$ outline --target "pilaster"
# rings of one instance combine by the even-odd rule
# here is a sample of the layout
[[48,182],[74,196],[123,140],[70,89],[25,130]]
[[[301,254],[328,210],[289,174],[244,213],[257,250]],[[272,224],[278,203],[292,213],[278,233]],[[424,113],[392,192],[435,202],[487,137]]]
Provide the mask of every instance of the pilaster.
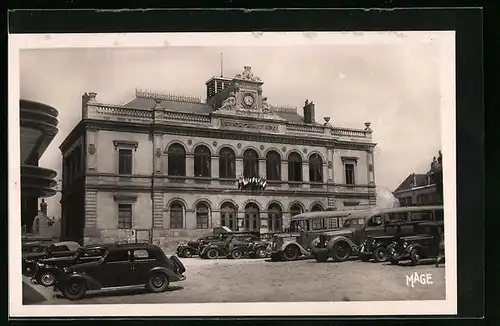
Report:
[[286,181],[288,181],[288,162],[286,161],[281,161],[281,180]]
[[85,193],[85,228],[93,228],[97,226],[97,194],[98,194],[97,190],[91,189],[87,189]]
[[235,161],[236,165],[236,177],[238,177],[243,174],[243,158],[237,157]]
[[154,192],[153,197],[153,228],[162,228],[164,227],[163,220],[163,193],[159,192]]
[[186,154],[186,176],[189,178],[193,178],[194,176],[194,155],[190,153]]
[[306,161],[302,163],[303,181],[303,182],[307,183],[310,182],[309,173],[309,163],[310,162]]
[[219,157],[217,156],[212,156],[211,159],[211,174],[212,178],[218,178],[219,176]]
[[331,148],[327,148],[327,157],[326,155],[327,162],[328,176],[327,180],[332,180],[334,179],[333,170],[334,169],[333,162],[333,151]]
[[266,160],[265,158],[261,158],[258,163],[259,171],[259,176],[266,176],[267,179],[267,177],[266,172],[267,174],[266,167]]
[[88,130],[87,131],[87,144],[86,155],[87,159],[86,166],[87,171],[92,172],[97,172],[98,167],[97,146],[98,141],[97,137],[98,135],[98,130],[90,129]]

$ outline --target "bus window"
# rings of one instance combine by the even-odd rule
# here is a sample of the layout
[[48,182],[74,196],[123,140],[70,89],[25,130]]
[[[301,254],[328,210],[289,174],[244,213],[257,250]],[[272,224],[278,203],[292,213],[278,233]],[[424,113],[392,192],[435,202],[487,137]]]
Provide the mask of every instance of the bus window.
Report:
[[324,228],[323,225],[323,219],[319,218],[316,218],[311,220],[312,227],[311,230],[319,230]]
[[392,213],[388,213],[389,221],[392,222],[403,222],[407,221],[407,216],[406,212],[396,212]]
[[331,218],[326,218],[325,221],[326,228],[329,229],[337,228],[340,227],[338,226],[343,224],[339,223],[340,218],[329,217]]
[[414,222],[419,221],[432,221],[433,217],[433,212],[431,211],[421,211],[417,212],[411,212],[410,215],[410,221]]

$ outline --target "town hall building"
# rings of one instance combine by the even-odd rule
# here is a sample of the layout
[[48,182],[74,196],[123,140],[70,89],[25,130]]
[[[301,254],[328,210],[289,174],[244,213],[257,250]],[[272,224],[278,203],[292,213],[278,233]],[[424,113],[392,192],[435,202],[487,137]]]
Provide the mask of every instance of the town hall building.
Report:
[[130,237],[162,244],[170,240],[196,236],[220,225],[234,230],[279,231],[288,226],[290,217],[302,212],[332,209],[344,209],[362,205],[374,205],[376,200],[372,132],[368,121],[362,129],[343,128],[331,125],[329,117],[323,117],[324,123],[316,123],[315,104],[306,100],[302,110],[276,106],[270,103],[263,93],[263,81],[254,75],[250,67],[246,68],[233,78],[213,77],[206,82],[207,97],[205,101],[195,98],[136,90],[135,98],[124,105],[100,103],[95,92],[82,95],[82,119],[60,146],[63,156],[62,237],[88,243],[102,241],[108,242]]

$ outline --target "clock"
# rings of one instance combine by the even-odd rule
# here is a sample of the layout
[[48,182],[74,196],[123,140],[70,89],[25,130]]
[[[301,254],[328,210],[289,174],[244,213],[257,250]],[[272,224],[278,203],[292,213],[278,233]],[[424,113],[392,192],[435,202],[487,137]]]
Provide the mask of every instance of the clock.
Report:
[[243,98],[244,104],[247,106],[251,107],[254,103],[254,97],[250,94],[246,94]]

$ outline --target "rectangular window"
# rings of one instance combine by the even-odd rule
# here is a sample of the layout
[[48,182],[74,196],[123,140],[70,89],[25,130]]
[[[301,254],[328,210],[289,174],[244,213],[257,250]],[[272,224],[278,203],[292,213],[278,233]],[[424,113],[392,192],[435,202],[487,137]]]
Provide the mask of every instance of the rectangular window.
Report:
[[131,229],[132,227],[132,204],[119,204],[118,207],[118,228],[121,229]]
[[132,150],[130,149],[119,149],[119,174],[124,175],[128,175],[132,174]]
[[354,185],[355,183],[355,168],[354,164],[350,163],[346,163],[345,166],[345,183],[348,185]]

